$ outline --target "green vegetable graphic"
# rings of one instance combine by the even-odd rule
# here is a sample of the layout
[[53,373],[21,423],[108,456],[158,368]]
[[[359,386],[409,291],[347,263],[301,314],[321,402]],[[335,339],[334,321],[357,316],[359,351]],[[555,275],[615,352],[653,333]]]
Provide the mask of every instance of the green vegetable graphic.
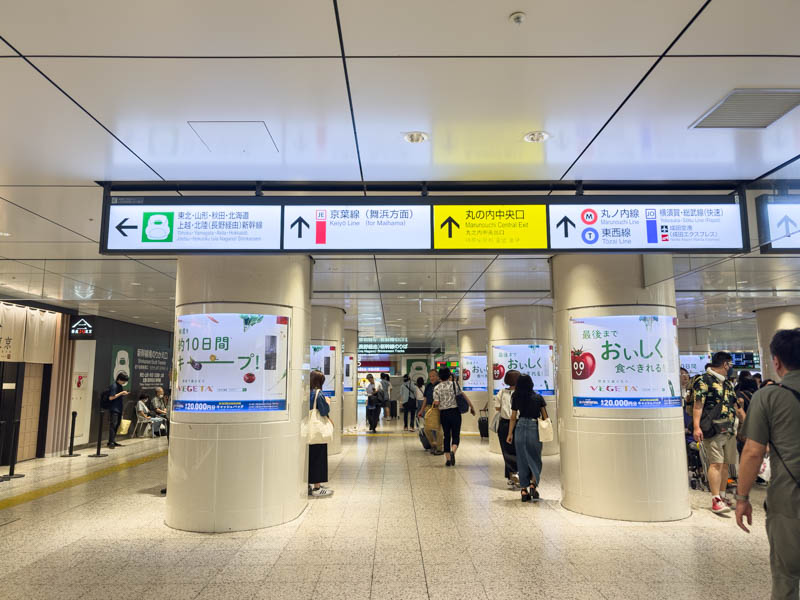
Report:
[[263,315],[249,315],[241,314],[240,317],[243,321],[243,332],[245,332],[250,328],[263,321],[264,317]]

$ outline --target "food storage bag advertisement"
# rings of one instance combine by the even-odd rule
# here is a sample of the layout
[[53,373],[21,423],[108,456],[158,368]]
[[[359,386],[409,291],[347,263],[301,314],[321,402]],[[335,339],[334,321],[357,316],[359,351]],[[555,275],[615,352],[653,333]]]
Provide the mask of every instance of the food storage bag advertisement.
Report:
[[487,357],[484,355],[462,355],[461,359],[462,379],[463,391],[487,391]]
[[516,370],[523,374],[527,374],[533,379],[534,389],[543,396],[555,395],[554,384],[553,345],[536,344],[534,345],[498,345],[492,347],[493,361],[493,396],[506,386],[503,380],[508,370]]
[[177,319],[176,363],[177,377],[174,410],[188,412],[230,412],[285,411],[287,407],[288,317],[271,315],[228,313],[181,315]]
[[325,377],[322,390],[326,394],[335,394],[336,360],[336,346],[318,345],[311,345],[310,362],[310,369],[317,370],[323,373]]
[[612,316],[572,319],[570,329],[570,363],[573,393],[573,406],[604,408],[656,408],[681,407],[677,333],[677,319],[669,316],[637,315],[633,316]]
[[343,393],[354,392],[354,370],[355,368],[353,355],[345,355],[343,358],[344,369],[343,380]]

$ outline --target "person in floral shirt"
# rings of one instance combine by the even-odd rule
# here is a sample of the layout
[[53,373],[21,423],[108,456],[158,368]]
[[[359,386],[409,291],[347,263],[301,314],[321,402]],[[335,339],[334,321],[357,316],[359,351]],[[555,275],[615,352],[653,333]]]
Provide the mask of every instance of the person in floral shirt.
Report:
[[708,478],[712,499],[711,511],[718,514],[730,511],[733,503],[726,498],[728,464],[736,464],[738,457],[734,428],[738,410],[736,394],[732,383],[726,378],[732,365],[732,356],[726,352],[718,352],[713,355],[711,364],[703,375],[695,379],[693,386],[694,403],[693,416],[693,436],[696,441],[703,444],[708,460]]

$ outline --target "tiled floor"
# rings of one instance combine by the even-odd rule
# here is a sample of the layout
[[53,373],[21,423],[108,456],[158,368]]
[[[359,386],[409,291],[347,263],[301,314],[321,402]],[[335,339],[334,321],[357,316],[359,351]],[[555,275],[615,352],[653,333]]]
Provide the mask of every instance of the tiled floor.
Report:
[[[329,459],[334,497],[311,501],[304,515],[290,524],[260,531],[214,535],[189,534],[163,526],[164,499],[158,493],[165,480],[166,459],[162,458],[0,512],[0,598],[116,599],[155,597],[177,600],[196,598],[222,599],[281,598],[434,600],[544,598],[552,599],[765,598],[769,596],[768,549],[760,510],[750,536],[739,531],[732,517],[718,517],[707,511],[707,495],[693,494],[694,514],[684,521],[664,524],[637,524],[590,518],[565,511],[559,503],[558,457],[545,457],[541,503],[521,504],[517,493],[506,490],[500,457],[488,452],[487,444],[474,437],[464,438],[457,468],[444,468],[444,459],[423,453],[415,434],[386,437],[345,437],[343,453]],[[160,450],[160,439],[145,442],[154,451]],[[758,489],[754,505],[759,505],[763,490]]]

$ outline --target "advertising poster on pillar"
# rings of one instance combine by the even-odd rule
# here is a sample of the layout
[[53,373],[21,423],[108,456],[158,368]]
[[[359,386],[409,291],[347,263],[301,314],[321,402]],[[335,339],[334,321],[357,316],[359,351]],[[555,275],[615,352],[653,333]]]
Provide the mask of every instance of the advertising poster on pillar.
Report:
[[462,355],[461,359],[462,375],[463,391],[487,391],[487,359],[486,355]]
[[174,410],[188,412],[250,412],[283,411],[287,410],[288,317],[272,315],[227,313],[181,315],[177,319],[176,359],[177,380],[175,390]]
[[680,356],[680,366],[688,371],[691,376],[705,372],[705,365],[711,362],[711,354],[702,354],[680,355]]
[[335,394],[336,362],[336,346],[320,345],[311,345],[310,366],[311,370],[318,370],[325,375],[325,379],[322,390],[326,394]]
[[666,316],[644,315],[572,318],[570,329],[570,363],[573,393],[573,407],[636,409],[680,407],[679,360],[677,338],[677,318]]
[[343,377],[343,393],[354,392],[354,373],[355,367],[353,355],[345,355],[343,358],[343,366],[344,370]]
[[551,396],[555,394],[554,381],[553,345],[534,344],[536,345],[503,345],[493,346],[493,387],[492,392],[494,396],[505,387],[503,380],[508,370],[516,370],[523,374],[527,374],[533,379],[534,389],[543,396]]

